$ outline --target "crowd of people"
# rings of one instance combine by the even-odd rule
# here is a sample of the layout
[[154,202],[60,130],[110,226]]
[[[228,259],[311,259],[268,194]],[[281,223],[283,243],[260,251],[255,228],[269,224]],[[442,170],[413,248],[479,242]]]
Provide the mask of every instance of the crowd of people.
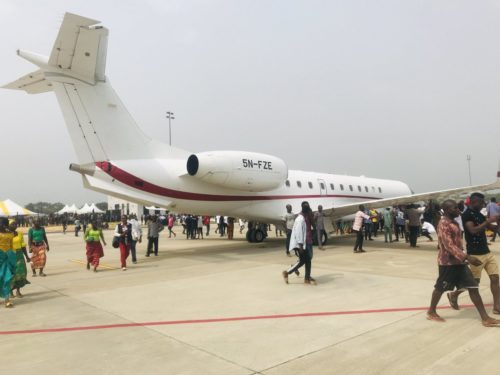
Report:
[[[486,235],[488,228],[494,232],[491,241],[495,242],[499,229],[500,206],[493,197],[487,206],[481,193],[474,193],[465,201],[457,202],[448,199],[439,205],[431,201],[428,205],[421,207],[414,205],[393,207],[377,211],[360,205],[353,221],[348,227],[356,235],[353,253],[365,253],[363,246],[365,240],[371,241],[383,231],[386,244],[403,239],[412,247],[417,247],[418,236],[428,237],[429,241],[434,241],[433,235],[437,234],[439,275],[433,291],[427,318],[434,321],[444,321],[436,312],[437,303],[445,291],[452,308],[459,309],[458,297],[463,290],[468,290],[485,326],[496,325],[500,322],[487,314],[477,288],[484,268],[490,279],[490,286],[494,301],[493,314],[500,314],[500,284],[496,260],[489,250]],[[33,277],[46,277],[44,272],[49,244],[45,230],[36,216],[31,221],[26,245],[23,234],[18,229],[18,220],[0,218],[0,295],[5,301],[5,307],[13,307],[12,297],[23,298],[21,288],[30,283],[27,278],[29,263]],[[139,220],[135,215],[121,215],[121,221],[115,227],[111,244],[120,251],[120,264],[123,271],[127,271],[127,260],[131,254],[132,263],[137,263],[136,245],[143,240],[143,224],[146,228],[147,246],[145,256],[158,255],[160,233],[167,227],[169,238],[176,237],[174,226],[177,221],[181,224],[187,239],[202,239],[210,234],[211,216],[170,215],[162,217],[146,215]],[[304,284],[317,284],[312,275],[313,240],[317,240],[318,248],[324,251],[325,225],[325,215],[320,205],[314,213],[307,201],[301,203],[301,213],[293,214],[291,205],[286,205],[286,213],[283,218],[283,226],[286,231],[286,256],[296,256],[296,262],[282,272],[285,283],[291,273],[300,276],[300,268],[305,266]],[[103,232],[106,223],[99,215],[84,217],[83,223],[78,216],[74,220],[76,237],[83,226],[83,238],[85,245],[87,263],[86,268],[97,272],[107,244]],[[218,215],[215,219],[217,236],[233,239],[235,218]],[[239,219],[240,234],[245,228],[247,223]],[[464,235],[466,244],[465,251],[461,241]]]
[[[440,206],[431,201],[427,207],[419,207],[413,204],[403,207],[387,208],[381,212],[360,205],[351,228],[356,235],[353,253],[365,253],[363,246],[364,239],[371,240],[376,237],[379,230],[384,231],[384,242],[393,242],[392,235],[393,229],[398,242],[400,236],[405,238],[411,247],[416,247],[419,234],[433,240],[431,233],[437,233],[438,245],[438,275],[431,298],[431,303],[426,315],[428,320],[440,322],[445,320],[436,311],[441,295],[446,292],[450,305],[454,309],[459,310],[458,297],[463,291],[468,290],[471,299],[478,311],[483,325],[487,327],[499,326],[500,320],[493,318],[487,313],[478,290],[481,274],[484,269],[490,280],[490,287],[493,298],[493,314],[500,315],[500,289],[499,270],[495,257],[489,250],[486,231],[490,229],[493,233],[491,241],[495,241],[496,236],[500,230],[500,208],[494,197],[486,206],[484,194],[474,193],[465,201],[457,202],[450,199],[444,201]],[[301,206],[301,212],[296,215],[292,212],[292,207],[287,205],[284,221],[287,232],[286,253],[289,257],[293,251],[297,257],[297,262],[282,272],[285,283],[289,283],[289,275],[294,273],[299,277],[301,267],[305,266],[304,284],[316,284],[316,280],[311,275],[313,252],[313,232],[318,236],[318,243],[321,249],[321,239],[320,234],[324,227],[323,223],[322,206],[318,207],[318,211],[313,214],[308,202],[304,201]],[[461,241],[465,236],[466,247]]]
[[[22,298],[21,288],[30,283],[27,279],[27,262],[31,267],[33,277],[41,276],[42,278],[47,275],[43,272],[46,262],[46,252],[49,251],[49,245],[45,231],[43,227],[37,219],[33,220],[33,225],[28,232],[28,246],[26,246],[23,234],[18,230],[18,226],[16,221],[12,219],[10,220],[4,217],[0,217],[0,296],[5,300],[5,307],[9,308],[13,306],[12,297]],[[31,257],[27,254],[31,252]]]

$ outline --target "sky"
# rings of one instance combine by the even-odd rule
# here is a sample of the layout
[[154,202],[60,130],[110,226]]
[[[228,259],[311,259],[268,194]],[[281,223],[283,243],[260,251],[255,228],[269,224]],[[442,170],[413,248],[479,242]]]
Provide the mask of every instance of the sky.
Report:
[[[10,82],[37,68],[15,55],[18,48],[49,55],[65,11],[99,20],[110,30],[106,73],[118,94],[143,131],[153,138],[168,142],[168,122],[164,112],[173,110],[172,145],[194,152],[217,150],[244,150],[266,153],[282,158],[292,169],[402,180],[417,193],[469,185],[466,155],[471,155],[472,184],[492,182],[496,174],[500,150],[500,1],[427,0],[414,1],[220,0],[64,1],[0,0],[0,84]],[[21,204],[42,201],[82,204],[89,201],[106,201],[106,196],[83,188],[80,176],[67,168],[76,157],[59,108],[53,93],[35,95],[0,89],[0,110],[1,148],[4,158],[0,175],[0,200],[9,198]]]

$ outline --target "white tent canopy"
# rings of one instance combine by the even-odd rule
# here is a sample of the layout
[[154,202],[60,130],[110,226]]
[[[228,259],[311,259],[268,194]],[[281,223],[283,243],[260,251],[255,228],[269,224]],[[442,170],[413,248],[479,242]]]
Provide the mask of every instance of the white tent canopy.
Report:
[[0,201],[0,216],[7,217],[17,216],[21,216],[40,215],[25,208],[24,208],[18,204],[9,199],[2,201]]
[[95,204],[96,203],[93,203],[90,205],[90,209],[91,207],[93,213],[103,213],[106,212],[98,208]]
[[88,203],[85,203],[84,206],[77,210],[77,214],[87,214],[92,212]]
[[83,207],[78,210],[77,211],[78,214],[83,214],[100,213],[104,213],[104,211],[100,210],[93,202],[90,206],[88,203],[85,203]]
[[58,214],[62,214],[67,213],[72,214],[76,213],[78,209],[77,208],[75,204],[74,204],[71,206],[65,205],[65,207],[56,213]]
[[70,206],[69,207],[68,213],[77,213],[78,209],[76,205],[74,204],[73,204]]
[[67,209],[68,211],[69,207],[68,205],[65,205],[62,209],[56,212],[56,214],[63,214],[68,212]]

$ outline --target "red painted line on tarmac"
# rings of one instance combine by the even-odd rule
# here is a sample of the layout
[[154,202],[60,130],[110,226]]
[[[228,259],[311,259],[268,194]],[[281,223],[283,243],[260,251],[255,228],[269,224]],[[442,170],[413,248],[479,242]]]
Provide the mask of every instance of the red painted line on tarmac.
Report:
[[[7,331],[0,331],[0,335],[32,334],[41,333],[53,333],[77,331],[83,331],[109,329],[152,326],[171,325],[194,324],[215,323],[241,321],[279,319],[327,316],[370,314],[399,312],[420,311],[426,311],[429,307],[411,307],[407,308],[394,308],[366,310],[339,311],[327,312],[286,314],[234,317],[206,319],[182,320],[150,322],[100,325],[90,326],[68,327],[40,329],[19,330]],[[474,305],[461,305],[461,308],[467,308],[474,307]],[[450,306],[441,306],[437,309],[450,309]],[[486,308],[492,304],[485,304]]]

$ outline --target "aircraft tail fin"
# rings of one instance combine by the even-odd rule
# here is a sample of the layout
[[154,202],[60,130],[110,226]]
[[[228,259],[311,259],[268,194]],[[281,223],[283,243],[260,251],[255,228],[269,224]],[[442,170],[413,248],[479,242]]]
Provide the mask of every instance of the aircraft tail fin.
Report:
[[18,50],[18,55],[38,66],[40,69],[4,86],[4,88],[22,90],[32,94],[54,91],[60,106],[80,164],[123,159],[139,159],[153,157],[169,157],[177,153],[167,145],[152,140],[141,131],[111,86],[105,74],[108,29],[96,25],[98,21],[72,14],[66,13],[50,56],[48,57],[29,52]]

